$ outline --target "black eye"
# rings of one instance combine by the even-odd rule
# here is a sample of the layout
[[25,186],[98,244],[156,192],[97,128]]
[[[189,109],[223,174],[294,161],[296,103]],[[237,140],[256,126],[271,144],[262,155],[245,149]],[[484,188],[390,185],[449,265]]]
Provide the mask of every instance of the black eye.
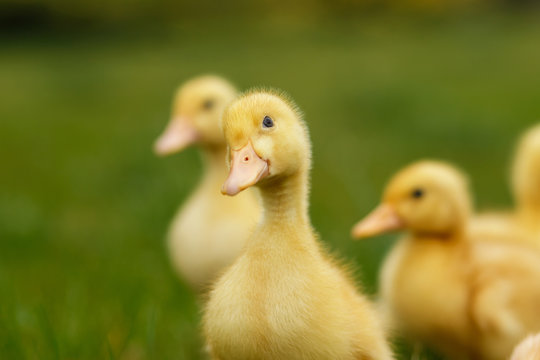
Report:
[[208,99],[203,102],[203,109],[207,110],[211,110],[214,106],[214,100],[210,99]]
[[419,188],[418,188],[414,190],[413,190],[411,194],[412,197],[416,199],[422,198],[424,195],[424,190]]
[[262,123],[264,128],[270,128],[274,126],[274,122],[273,121],[269,116],[265,116]]

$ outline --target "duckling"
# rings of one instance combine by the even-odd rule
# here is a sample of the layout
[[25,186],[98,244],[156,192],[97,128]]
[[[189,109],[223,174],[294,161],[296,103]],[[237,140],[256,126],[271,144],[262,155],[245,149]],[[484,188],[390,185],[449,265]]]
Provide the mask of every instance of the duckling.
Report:
[[517,215],[523,225],[532,230],[538,236],[538,243],[540,243],[540,124],[527,131],[519,143],[514,162],[512,183],[517,209]]
[[451,358],[493,360],[508,359],[514,346],[529,332],[540,330],[540,256],[525,247],[512,245],[510,241],[502,242],[476,241],[477,234],[471,232],[468,222],[472,212],[472,205],[467,190],[467,181],[463,174],[448,164],[430,161],[422,161],[407,167],[392,178],[385,190],[382,204],[353,228],[352,235],[358,238],[368,237],[394,230],[407,230],[409,235],[399,240],[385,261],[380,277],[382,303],[393,321],[394,326],[412,339],[421,341],[437,349]]
[[368,300],[358,292],[344,269],[338,265],[319,244],[308,215],[308,188],[311,152],[308,130],[296,105],[282,94],[274,91],[253,91],[242,96],[228,107],[223,118],[224,134],[230,150],[230,173],[222,188],[224,194],[234,196],[246,188],[257,186],[260,190],[263,206],[263,217],[250,237],[242,254],[215,284],[210,294],[203,320],[204,332],[214,359],[227,360],[257,359],[261,360],[290,359],[391,359],[392,355],[375,312]]
[[518,145],[514,158],[512,174],[512,189],[516,205],[515,209],[497,213],[486,213],[477,215],[471,224],[475,231],[481,231],[493,239],[508,239],[510,234],[514,241],[520,241],[525,244],[540,248],[540,125],[536,125],[523,135]]
[[224,268],[231,264],[240,252],[252,229],[256,225],[260,212],[259,198],[253,190],[234,198],[224,198],[217,190],[228,172],[225,160],[227,151],[220,124],[221,116],[226,105],[236,98],[238,92],[227,80],[216,76],[201,76],[188,81],[180,87],[176,94],[173,109],[172,118],[164,132],[157,140],[154,147],[156,154],[163,156],[177,152],[195,143],[200,147],[204,166],[204,173],[202,179],[187,201],[179,209],[170,226],[167,237],[168,248],[172,264],[178,275],[199,292],[203,292]]
[[518,345],[515,349],[510,359],[511,360],[540,360],[540,334],[533,336],[529,336]]

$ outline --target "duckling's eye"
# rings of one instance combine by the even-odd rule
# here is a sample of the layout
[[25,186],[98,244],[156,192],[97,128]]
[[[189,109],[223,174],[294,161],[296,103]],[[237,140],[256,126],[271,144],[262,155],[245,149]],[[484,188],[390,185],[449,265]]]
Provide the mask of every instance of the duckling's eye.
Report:
[[214,106],[214,100],[210,99],[208,99],[203,102],[203,109],[206,110],[211,110]]
[[424,190],[420,188],[419,188],[412,190],[411,196],[416,199],[419,199],[423,197],[424,195]]
[[263,128],[270,128],[274,126],[274,122],[273,121],[269,116],[265,116],[262,123],[263,124]]

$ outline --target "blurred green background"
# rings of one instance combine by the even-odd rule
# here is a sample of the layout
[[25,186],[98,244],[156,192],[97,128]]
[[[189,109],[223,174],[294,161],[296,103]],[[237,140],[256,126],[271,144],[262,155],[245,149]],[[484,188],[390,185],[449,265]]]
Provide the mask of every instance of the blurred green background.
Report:
[[[187,287],[172,274],[164,244],[164,235],[174,212],[196,183],[202,171],[196,148],[163,160],[153,157],[152,143],[168,121],[172,93],[178,84],[195,75],[210,72],[231,78],[242,90],[257,84],[285,89],[302,108],[309,123],[314,151],[311,204],[312,221],[325,243],[344,258],[357,265],[359,278],[370,295],[376,292],[377,270],[395,235],[355,243],[348,238],[351,225],[375,206],[388,177],[406,163],[424,157],[448,159],[469,172],[479,209],[511,206],[507,175],[513,144],[522,131],[540,119],[540,11],[526,2],[492,2],[466,0],[352,1],[251,2],[240,0],[225,3],[161,0],[80,1],[1,1],[0,8],[0,359],[202,359],[198,303]],[[403,346],[400,358],[410,359],[410,350]]]

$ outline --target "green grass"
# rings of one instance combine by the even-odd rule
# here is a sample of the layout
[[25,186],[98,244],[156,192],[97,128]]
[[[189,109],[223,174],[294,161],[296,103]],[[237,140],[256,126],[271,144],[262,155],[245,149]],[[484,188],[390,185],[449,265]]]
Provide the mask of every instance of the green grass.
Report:
[[164,246],[164,234],[173,213],[199,178],[200,166],[195,148],[163,160],[153,157],[150,145],[168,120],[171,93],[179,82],[199,73],[214,72],[227,76],[243,88],[255,85],[279,87],[290,93],[303,110],[310,127],[314,151],[311,204],[312,221],[329,247],[359,266],[359,275],[369,293],[375,293],[377,269],[395,236],[385,237],[358,243],[349,240],[349,227],[375,205],[387,178],[400,167],[421,157],[441,158],[455,162],[470,174],[479,208],[510,205],[506,176],[513,143],[523,129],[540,119],[540,23],[532,16],[502,15],[414,21],[394,17],[360,18],[355,20],[294,22],[287,20],[229,23],[184,24],[172,28],[89,34],[56,34],[3,37],[0,65],[0,359],[198,359],[201,353],[198,306],[192,293],[172,274]]

